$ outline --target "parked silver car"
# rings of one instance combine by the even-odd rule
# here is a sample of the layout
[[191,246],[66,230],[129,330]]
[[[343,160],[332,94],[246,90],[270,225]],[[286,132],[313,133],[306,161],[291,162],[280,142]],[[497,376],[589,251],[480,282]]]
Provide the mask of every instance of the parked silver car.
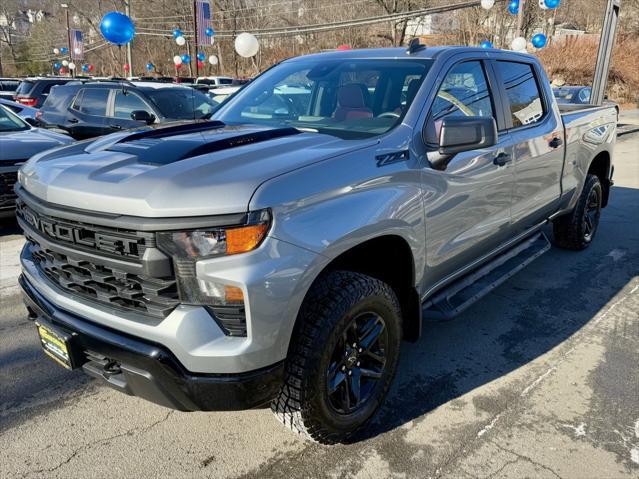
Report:
[[38,109],[31,107],[6,99],[0,98],[0,105],[2,105],[9,109],[22,118],[26,120],[35,120]]
[[33,155],[55,147],[69,144],[73,141],[69,136],[34,127],[25,121],[4,105],[0,105],[0,218],[14,215],[16,195],[15,197],[14,186],[17,180],[17,172],[21,165],[27,161]]

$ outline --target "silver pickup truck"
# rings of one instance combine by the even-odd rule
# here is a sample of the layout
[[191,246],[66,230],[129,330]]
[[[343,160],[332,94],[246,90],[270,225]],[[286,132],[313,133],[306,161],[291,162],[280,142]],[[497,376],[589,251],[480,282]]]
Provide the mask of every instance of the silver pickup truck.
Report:
[[615,107],[582,106],[561,112],[537,58],[526,54],[462,47],[425,48],[413,43],[410,48],[331,52],[289,59],[269,69],[223,105],[213,120],[123,132],[36,155],[19,172],[17,216],[26,236],[20,283],[46,353],[66,368],[79,368],[118,390],[184,411],[244,409],[268,404],[285,426],[317,442],[334,443],[352,439],[382,404],[398,365],[401,340],[416,341],[426,320],[449,320],[550,248],[542,226],[552,221],[556,245],[575,250],[585,249],[593,240],[612,185],[612,157],[617,117]]

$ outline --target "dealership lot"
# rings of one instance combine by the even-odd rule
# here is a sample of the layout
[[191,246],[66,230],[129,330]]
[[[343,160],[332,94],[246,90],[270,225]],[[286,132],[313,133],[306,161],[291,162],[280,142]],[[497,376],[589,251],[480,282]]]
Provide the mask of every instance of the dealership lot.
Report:
[[303,442],[281,427],[266,409],[235,413],[179,413],[112,391],[77,373],[68,373],[42,354],[33,325],[27,321],[16,284],[21,237],[15,227],[5,227],[0,238],[0,292],[3,301],[0,316],[0,477],[8,477],[304,477],[607,477],[637,477],[639,466],[639,230],[639,135],[628,128],[617,144],[615,182],[610,205],[603,213],[598,237],[590,249],[580,254],[553,249],[453,322],[426,324],[420,342],[404,345],[398,380],[383,410],[365,436],[353,444],[328,448]]

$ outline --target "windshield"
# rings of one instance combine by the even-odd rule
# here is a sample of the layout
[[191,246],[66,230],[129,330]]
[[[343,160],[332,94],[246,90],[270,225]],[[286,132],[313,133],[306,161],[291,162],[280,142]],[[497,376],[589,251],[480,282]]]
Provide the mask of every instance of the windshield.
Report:
[[173,88],[169,89],[165,88],[147,92],[148,96],[157,107],[165,118],[175,120],[204,119],[209,118],[215,109],[215,105],[208,96],[196,90],[189,88]]
[[409,107],[433,61],[413,59],[363,60],[323,60],[286,62],[261,75],[221,107],[214,117],[228,124],[254,123],[280,127],[288,126],[335,135],[341,138],[365,138],[382,134],[399,124]]
[[29,130],[30,126],[7,108],[3,105],[0,105],[0,132],[9,132]]

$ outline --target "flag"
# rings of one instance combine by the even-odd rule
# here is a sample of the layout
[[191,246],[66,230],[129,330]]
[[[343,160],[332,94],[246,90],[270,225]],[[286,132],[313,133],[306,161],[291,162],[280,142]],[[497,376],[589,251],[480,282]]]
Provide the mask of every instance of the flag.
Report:
[[83,36],[81,31],[77,29],[70,29],[71,47],[71,52],[70,52],[72,60],[83,60],[84,56],[84,51]]
[[206,36],[206,31],[208,28],[212,28],[211,9],[209,2],[204,0],[198,0],[195,2],[197,23],[197,43],[200,45],[213,45],[213,37]]

